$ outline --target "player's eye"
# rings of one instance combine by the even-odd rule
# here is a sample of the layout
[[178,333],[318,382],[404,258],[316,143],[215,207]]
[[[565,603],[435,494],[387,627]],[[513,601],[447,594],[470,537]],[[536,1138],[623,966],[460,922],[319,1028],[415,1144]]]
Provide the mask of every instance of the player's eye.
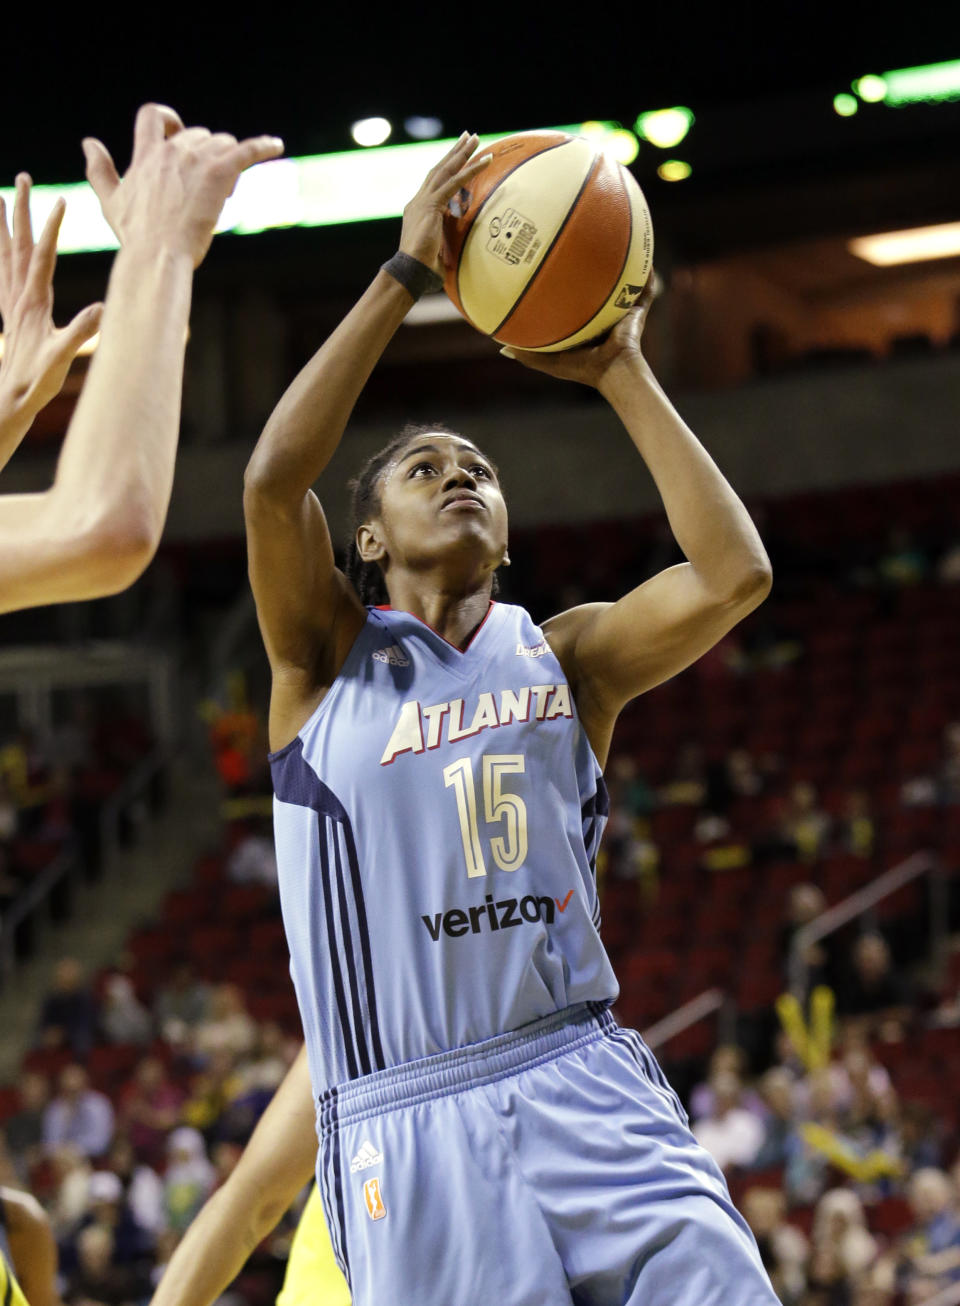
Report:
[[489,468],[482,464],[473,464],[468,470],[474,475],[478,475],[481,477],[490,479],[492,474]]
[[422,472],[428,472],[432,473],[436,470],[431,462],[420,462],[413,467],[409,474],[411,478],[417,476]]

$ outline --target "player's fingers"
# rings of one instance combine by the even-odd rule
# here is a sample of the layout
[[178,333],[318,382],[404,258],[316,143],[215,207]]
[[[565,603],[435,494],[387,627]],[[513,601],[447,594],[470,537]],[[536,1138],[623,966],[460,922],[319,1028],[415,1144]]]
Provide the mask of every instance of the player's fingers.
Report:
[[46,222],[31,256],[28,277],[31,290],[38,295],[49,292],[57,257],[57,241],[66,205],[61,196],[56,202]]
[[33,248],[33,238],[29,203],[32,181],[28,173],[21,173],[16,176],[15,185],[16,189],[13,218],[12,247],[14,284],[18,286],[22,285],[28,269]]
[[10,234],[7,222],[6,205],[4,199],[0,195],[0,276],[4,275],[10,260],[11,245]]
[[61,332],[61,345],[63,356],[72,358],[77,354],[82,345],[99,331],[104,307],[102,303],[98,302],[90,305],[77,314]]
[[141,106],[136,115],[134,130],[133,158],[136,159],[144,150],[183,129],[183,124],[176,112],[169,107],[150,102]]
[[111,156],[105,146],[98,139],[87,137],[81,143],[86,162],[86,176],[101,205],[105,205],[120,183],[120,179]]
[[451,177],[460,171],[466,162],[478,147],[479,138],[473,133],[463,135],[454,147],[440,162],[435,171],[434,179],[437,184],[442,185]]
[[239,173],[256,164],[282,156],[285,147],[282,139],[276,136],[264,135],[246,139],[236,145],[228,157],[230,165]]
[[493,158],[493,154],[487,153],[471,161],[442,185],[438,192],[438,198],[445,203],[475,176],[486,168]]

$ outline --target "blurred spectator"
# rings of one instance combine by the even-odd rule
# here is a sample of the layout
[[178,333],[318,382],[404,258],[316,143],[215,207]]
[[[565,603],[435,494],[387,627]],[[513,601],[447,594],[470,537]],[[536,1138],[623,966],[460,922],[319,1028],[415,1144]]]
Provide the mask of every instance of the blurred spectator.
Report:
[[937,565],[937,579],[943,584],[955,584],[960,583],[960,540],[948,546],[941,556]]
[[149,1251],[151,1240],[145,1236],[135,1221],[126,1199],[124,1187],[119,1177],[110,1170],[98,1170],[90,1174],[88,1188],[88,1210],[84,1226],[97,1225],[110,1230],[113,1237],[113,1257],[117,1263],[132,1263]]
[[[718,1075],[726,1073],[733,1074],[742,1084],[746,1080],[748,1067],[746,1054],[742,1048],[734,1044],[721,1044],[714,1049],[708,1064],[707,1080],[695,1086],[690,1095],[690,1115],[695,1122],[712,1114],[715,1103],[713,1080]],[[751,1088],[745,1088],[742,1093],[742,1103],[759,1117],[763,1117],[766,1109],[762,1097]]]
[[103,1094],[90,1088],[87,1073],[78,1063],[64,1067],[59,1080],[59,1092],[46,1108],[44,1115],[44,1143],[47,1148],[59,1147],[63,1144],[72,1144],[85,1156],[93,1158],[101,1156],[108,1148],[113,1131],[114,1113],[109,1099]]
[[749,1167],[753,1162],[764,1140],[764,1128],[758,1117],[741,1105],[742,1085],[737,1076],[730,1072],[721,1072],[710,1079],[714,1102],[712,1113],[695,1124],[692,1130],[698,1141],[714,1158],[722,1170],[732,1167]]
[[902,528],[895,528],[889,534],[886,550],[877,563],[877,572],[881,580],[892,587],[901,587],[917,584],[929,573],[929,562],[909,531]]
[[39,1073],[27,1071],[21,1075],[18,1085],[19,1104],[17,1109],[7,1120],[4,1125],[5,1140],[15,1166],[21,1178],[25,1178],[39,1160],[43,1141],[43,1124],[44,1114],[50,1098],[50,1087],[47,1078]]
[[888,946],[880,934],[864,934],[855,942],[850,968],[837,987],[837,1009],[842,1016],[856,1020],[867,1030],[884,1033],[888,1038],[900,1035],[909,1015],[911,997],[906,983],[894,970]]
[[128,1303],[137,1301],[149,1292],[149,1285],[135,1266],[116,1264],[114,1259],[115,1241],[111,1229],[93,1223],[81,1232],[77,1240],[78,1267],[69,1280],[65,1296],[69,1306],[124,1306]]
[[71,1144],[64,1144],[51,1149],[48,1155],[52,1196],[49,1202],[49,1211],[58,1243],[65,1243],[74,1235],[88,1211],[89,1199],[89,1181],[92,1171],[89,1161],[77,1147]]
[[[780,949],[784,979],[792,976],[791,966],[797,934],[827,909],[826,899],[821,889],[813,883],[806,882],[791,886],[787,902],[787,918],[780,932]],[[827,940],[819,940],[803,948],[802,959],[806,970],[807,992],[819,985],[829,983],[831,978],[831,958]]]
[[806,1281],[804,1268],[808,1250],[807,1240],[800,1231],[785,1221],[785,1203],[783,1195],[777,1188],[751,1187],[745,1193],[742,1202],[742,1212],[756,1239],[762,1262],[770,1278],[774,1289],[783,1306],[798,1306],[802,1300]]
[[227,1050],[237,1055],[249,1052],[253,1046],[256,1034],[256,1025],[246,1010],[242,992],[236,984],[222,983],[213,990],[208,1016],[194,1030],[193,1045],[198,1054],[208,1056],[216,1050]]
[[808,1269],[809,1302],[822,1302],[829,1306],[852,1301],[854,1292],[876,1259],[878,1248],[875,1240],[868,1231],[862,1202],[851,1189],[836,1188],[826,1192],[817,1204],[811,1236],[811,1252]]
[[960,803],[960,721],[948,724],[944,732],[944,752],[939,774],[939,787],[941,802],[951,805]]
[[181,1125],[170,1134],[167,1144],[168,1162],[164,1177],[165,1203],[167,1220],[171,1228],[183,1232],[197,1213],[214,1187],[215,1172],[207,1156],[203,1137],[196,1129]]
[[179,1120],[184,1093],[168,1079],[164,1064],[158,1057],[144,1057],[136,1067],[133,1078],[124,1089],[120,1097],[119,1120],[126,1131],[133,1147],[142,1160],[153,1166],[162,1164],[167,1134]]
[[6,845],[16,836],[19,822],[17,806],[6,775],[0,774],[0,843]]
[[854,789],[845,798],[842,812],[836,824],[835,835],[838,850],[863,858],[869,858],[873,853],[876,837],[876,826],[869,793],[862,789]]
[[209,724],[209,735],[218,773],[226,789],[232,792],[248,789],[256,773],[260,755],[261,722],[247,700],[245,680],[242,672],[236,671],[230,674],[227,687],[228,703],[224,710],[216,702],[204,705],[203,713]]
[[121,1184],[125,1202],[132,1218],[141,1235],[141,1242],[152,1246],[157,1236],[165,1226],[166,1219],[164,1189],[163,1182],[154,1168],[139,1161],[129,1140],[121,1135],[115,1138],[109,1152],[108,1161],[111,1170]]
[[673,777],[659,790],[660,801],[665,805],[683,805],[698,806],[704,802],[707,790],[705,764],[702,750],[699,744],[689,741],[679,751]]
[[96,1005],[79,962],[69,957],[60,959],[55,968],[52,987],[43,1001],[39,1027],[39,1041],[47,1048],[68,1047],[77,1059],[85,1059],[93,1045],[97,1020]]
[[784,844],[800,859],[807,862],[815,861],[824,849],[830,830],[830,817],[819,807],[816,788],[807,781],[798,781],[791,788],[787,807],[781,819],[781,832]]
[[940,1125],[932,1110],[923,1103],[907,1102],[902,1105],[899,1124],[899,1150],[908,1172],[925,1168],[938,1167],[941,1157]]
[[957,1211],[957,1195],[951,1180],[941,1169],[925,1168],[915,1173],[909,1183],[908,1196],[917,1225],[903,1245],[898,1277],[902,1289],[908,1294],[910,1301],[921,1301],[960,1279],[960,1218]]
[[746,749],[735,749],[729,753],[726,763],[727,780],[732,795],[737,798],[746,798],[757,797],[763,792],[765,785],[763,776],[752,756]]
[[275,889],[277,885],[277,862],[270,822],[264,822],[260,827],[252,830],[244,836],[234,848],[227,861],[226,868],[228,878],[235,883],[259,883]]
[[175,1045],[183,1043],[191,1030],[207,1018],[210,1006],[210,987],[196,978],[191,963],[183,962],[176,966],[167,984],[159,990],[154,1005],[154,1015],[161,1034],[169,1042]]
[[763,1122],[763,1138],[759,1149],[753,1161],[753,1167],[759,1170],[784,1167],[791,1153],[798,1146],[795,1121],[796,1115],[793,1080],[787,1071],[781,1067],[773,1067],[766,1072],[760,1082],[767,1115]]
[[656,794],[646,783],[640,773],[635,759],[625,753],[612,758],[607,777],[608,789],[611,808],[616,807],[626,812],[632,817],[641,817],[649,815],[657,806]]
[[220,1048],[210,1056],[208,1065],[194,1077],[189,1094],[181,1110],[181,1119],[187,1124],[202,1132],[213,1132],[218,1122],[232,1104],[243,1092],[243,1080],[235,1068],[235,1057],[229,1049]]
[[126,975],[114,974],[108,977],[105,984],[99,1022],[102,1033],[106,1041],[113,1043],[143,1045],[150,1042],[153,1032],[152,1018],[146,1007],[137,999],[132,982]]

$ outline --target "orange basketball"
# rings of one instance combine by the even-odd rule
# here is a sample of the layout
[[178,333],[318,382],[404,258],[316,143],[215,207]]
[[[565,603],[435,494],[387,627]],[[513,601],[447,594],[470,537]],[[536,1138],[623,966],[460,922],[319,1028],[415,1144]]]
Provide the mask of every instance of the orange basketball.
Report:
[[587,140],[544,130],[507,137],[486,150],[494,158],[451,203],[444,225],[448,268],[445,291],[464,317],[482,332],[507,345],[546,352],[567,349],[583,343],[611,328],[637,301],[650,273],[653,253],[653,228],[643,193],[628,171]]

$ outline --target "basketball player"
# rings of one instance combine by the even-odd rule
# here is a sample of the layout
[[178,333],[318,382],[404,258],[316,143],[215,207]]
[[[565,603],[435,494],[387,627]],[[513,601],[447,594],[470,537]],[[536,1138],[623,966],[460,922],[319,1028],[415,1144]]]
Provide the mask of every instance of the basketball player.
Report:
[[30,177],[19,175],[11,231],[0,208],[0,307],[5,337],[0,379],[0,466],[5,464],[30,427],[35,415],[59,390],[79,346],[100,326],[101,340],[65,438],[52,487],[43,493],[0,497],[0,611],[111,594],[128,586],[142,573],[156,551],[170,497],[179,420],[183,364],[193,273],[206,254],[221,210],[243,169],[282,153],[282,142],[270,135],[245,140],[184,125],[172,109],[148,103],[137,113],[132,161],[122,183],[107,149],[95,138],[84,141],[88,178],[120,243],[103,309],[92,305],[61,331],[53,327],[51,285],[63,203],[58,203],[35,245],[29,223]]
[[320,1133],[317,1178],[337,1258],[356,1303],[645,1304],[772,1306],[776,1301],[748,1228],[733,1207],[720,1171],[691,1135],[679,1102],[637,1034],[618,1028],[608,1012],[618,988],[599,938],[594,859],[608,808],[602,774],[616,717],[626,702],[689,665],[764,598],[770,587],[769,562],[747,512],[654,380],[640,349],[649,296],[602,343],[564,355],[520,360],[596,388],[613,406],[657,483],[684,561],[615,602],[583,605],[536,626],[524,610],[490,601],[495,571],[507,561],[507,514],[495,467],[468,439],[434,426],[405,433],[369,462],[354,487],[355,540],[346,575],[336,568],[324,516],[311,486],[328,463],[372,368],[420,292],[439,285],[443,211],[485,160],[471,161],[477,138],[464,134],[405,209],[400,249],[279,402],[248,465],[244,497],[252,583],[273,676],[270,723],[281,897]]
[[30,1194],[7,1187],[0,1187],[0,1301],[9,1306],[59,1306],[59,1297],[56,1289],[57,1247],[49,1222],[41,1206]]
[[[314,1174],[317,1154],[317,1140],[305,1048],[300,1053],[258,1123],[241,1158],[223,1185],[212,1195],[186,1231],[164,1272],[150,1306],[209,1306],[234,1279],[253,1250],[269,1234]],[[336,1264],[317,1191],[314,1187],[302,1215],[290,1253],[287,1276],[278,1306],[351,1306],[345,1279]]]

